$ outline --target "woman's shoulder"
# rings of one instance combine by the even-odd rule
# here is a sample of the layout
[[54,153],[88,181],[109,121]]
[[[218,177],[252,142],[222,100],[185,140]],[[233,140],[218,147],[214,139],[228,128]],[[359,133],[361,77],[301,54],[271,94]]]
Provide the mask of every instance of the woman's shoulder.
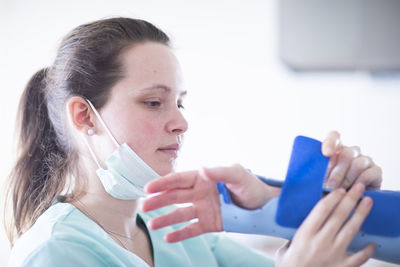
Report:
[[53,205],[40,216],[32,227],[18,239],[17,243],[26,243],[26,240],[35,241],[32,243],[41,243],[51,239],[70,239],[72,240],[77,237],[81,237],[82,235],[89,236],[102,236],[104,233],[99,226],[89,219],[74,206],[68,203],[57,203]]
[[[94,248],[100,240],[108,238],[104,232],[93,222],[86,217],[76,208],[72,205],[67,203],[58,203],[53,205],[41,215],[32,227],[17,240],[11,252],[9,266],[21,266],[26,265],[29,261],[29,265],[40,265],[46,261],[52,264],[61,263],[58,267],[63,266],[63,262],[68,262],[68,266],[76,262],[72,261],[79,258],[84,259],[85,255],[91,255],[93,260]],[[90,248],[90,252],[87,252],[88,248]]]

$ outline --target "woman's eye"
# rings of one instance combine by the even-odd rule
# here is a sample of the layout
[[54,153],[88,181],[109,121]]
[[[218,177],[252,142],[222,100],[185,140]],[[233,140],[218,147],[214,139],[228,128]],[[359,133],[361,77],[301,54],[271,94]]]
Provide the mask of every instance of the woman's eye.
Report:
[[179,109],[184,109],[186,108],[182,105],[184,104],[179,104],[177,105]]
[[159,101],[146,101],[144,102],[145,104],[146,105],[153,108],[161,106],[161,102]]

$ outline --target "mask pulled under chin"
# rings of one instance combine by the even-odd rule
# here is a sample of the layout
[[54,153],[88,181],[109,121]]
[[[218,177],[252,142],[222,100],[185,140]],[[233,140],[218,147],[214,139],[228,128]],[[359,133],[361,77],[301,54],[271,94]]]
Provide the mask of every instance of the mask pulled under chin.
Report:
[[148,194],[143,190],[146,183],[159,177],[159,175],[149,166],[125,143],[118,147],[114,153],[106,160],[107,169],[99,168],[96,172],[100,179],[107,193],[108,193],[115,198],[125,200],[131,200],[146,196]]

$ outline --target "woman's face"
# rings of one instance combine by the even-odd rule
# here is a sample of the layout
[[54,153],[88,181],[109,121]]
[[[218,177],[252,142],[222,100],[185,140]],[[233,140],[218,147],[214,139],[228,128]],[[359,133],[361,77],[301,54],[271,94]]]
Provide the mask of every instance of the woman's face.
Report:
[[183,98],[186,92],[182,88],[180,67],[176,58],[167,46],[156,43],[149,42],[131,47],[122,53],[122,58],[125,75],[111,90],[110,98],[100,112],[101,116],[119,144],[126,142],[140,157],[160,175],[164,175],[172,171],[180,148],[183,135],[188,128],[188,124],[182,114],[183,104]]

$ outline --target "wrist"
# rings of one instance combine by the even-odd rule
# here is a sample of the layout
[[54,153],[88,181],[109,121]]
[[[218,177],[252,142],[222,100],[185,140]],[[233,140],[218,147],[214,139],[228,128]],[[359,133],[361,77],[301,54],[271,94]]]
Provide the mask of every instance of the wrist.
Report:
[[272,199],[279,196],[281,191],[281,187],[274,187],[266,184],[260,180],[258,180],[258,182],[254,184],[254,190],[251,191],[254,192],[253,197],[252,206],[247,208],[253,209],[257,209],[261,208],[265,205]]
[[270,186],[264,183],[261,184],[263,184],[262,189],[263,191],[262,196],[260,199],[260,207],[261,207],[268,203],[270,200],[279,196],[281,192],[281,188],[280,187],[276,187]]

